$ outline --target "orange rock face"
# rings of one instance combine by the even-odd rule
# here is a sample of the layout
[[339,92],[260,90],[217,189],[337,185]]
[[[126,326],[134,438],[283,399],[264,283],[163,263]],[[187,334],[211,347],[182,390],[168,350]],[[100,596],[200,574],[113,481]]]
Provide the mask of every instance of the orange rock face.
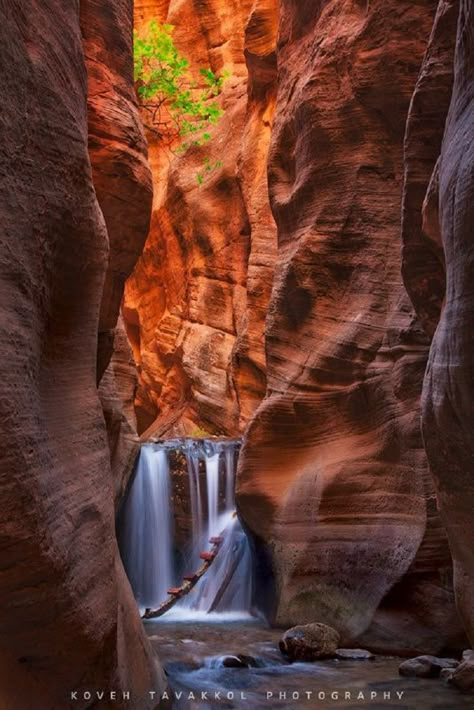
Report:
[[[113,483],[104,421],[96,387],[97,336],[107,264],[114,264],[113,242],[95,194],[109,195],[104,172],[101,184],[94,185],[88,151],[87,76],[77,2],[16,0],[2,4],[0,14],[2,125],[0,158],[2,179],[0,265],[1,348],[0,417],[2,447],[0,485],[2,505],[0,515],[0,692],[2,708],[69,708],[71,692],[109,688],[131,691],[137,708],[153,707],[148,690],[163,688],[164,681],[147,644],[119,557],[114,531]],[[98,31],[107,15],[107,48],[130,58],[130,41],[124,44],[117,18],[130,17],[131,2],[80,2],[88,22]],[[72,704],[79,709],[90,705],[90,700],[81,699]],[[113,105],[106,110],[111,120]],[[120,123],[125,114],[115,115]]]
[[419,649],[436,651],[460,634],[449,582],[451,564],[445,535],[438,519],[419,428],[419,397],[429,344],[406,296],[400,276],[400,210],[404,170],[403,145],[406,117],[436,10],[434,2],[304,3],[283,2],[278,49],[279,84],[269,164],[270,199],[279,232],[275,276],[266,329],[268,394],[250,422],[240,462],[238,496],[241,514],[255,536],[262,564],[269,561],[275,573],[274,618],[282,626],[320,620],[340,630],[344,642],[363,642],[375,649],[409,653]]
[[[197,147],[180,156],[173,156],[149,133],[155,192],[151,230],[142,256],[127,286],[123,311],[126,327],[139,367],[139,384],[136,403],[140,431],[150,427],[153,432],[193,433],[198,427],[212,433],[233,434],[240,432],[265,393],[264,323],[271,286],[276,232],[267,197],[266,161],[273,115],[276,69],[275,60],[276,2],[213,2],[197,6],[191,2],[135,2],[137,28],[153,17],[176,25],[175,40],[179,49],[197,67],[209,67],[216,73],[230,71],[221,99],[226,114],[212,131],[212,140],[203,147]],[[214,163],[221,160],[223,165],[207,174],[201,187],[196,179],[207,156]],[[245,57],[251,70],[249,80]]]

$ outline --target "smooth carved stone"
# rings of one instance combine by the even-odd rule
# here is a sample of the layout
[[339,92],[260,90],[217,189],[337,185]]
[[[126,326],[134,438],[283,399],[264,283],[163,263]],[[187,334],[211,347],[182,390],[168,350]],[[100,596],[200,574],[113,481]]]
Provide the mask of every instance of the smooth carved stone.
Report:
[[99,395],[104,414],[110,451],[114,486],[114,496],[117,509],[122,499],[132,473],[139,446],[133,403],[137,382],[136,370],[128,341],[123,326],[120,318],[115,332],[113,356],[101,380],[99,388]]
[[[269,158],[269,192],[278,231],[278,249],[266,327],[267,391],[246,432],[238,473],[238,506],[249,530],[254,533],[262,563],[272,568],[277,584],[261,590],[277,623],[286,627],[319,617],[340,630],[344,644],[363,646],[390,653],[435,652],[464,643],[452,593],[450,552],[438,512],[420,432],[420,393],[430,342],[409,301],[401,278],[400,221],[406,119],[432,29],[436,2],[396,1],[361,3],[282,1],[277,52],[279,85]],[[410,152],[410,186],[426,188],[437,156],[427,147],[428,168],[420,174]],[[417,133],[412,125],[410,151],[423,142],[422,122]],[[430,117],[440,111],[435,90],[428,95]],[[438,140],[443,127],[429,125],[430,142]],[[413,195],[412,208],[422,207],[424,193]],[[443,52],[441,79],[449,86]],[[422,114],[422,97],[419,92],[415,108]]]
[[119,695],[129,691],[138,710],[149,710],[156,705],[149,692],[161,693],[167,684],[142,628],[135,603],[119,557],[115,534],[114,487],[103,415],[96,384],[97,339],[104,278],[109,263],[109,239],[96,195],[88,149],[87,76],[78,5],[86,13],[100,40],[119,52],[131,57],[131,33],[125,47],[120,27],[110,21],[106,38],[96,13],[112,18],[119,4],[131,23],[131,4],[110,0],[63,2],[59,0],[11,0],[0,4],[2,127],[0,138],[0,172],[2,179],[0,261],[0,439],[3,445],[0,460],[0,560],[0,695],[3,708],[66,708],[73,691],[112,689]]
[[118,316],[125,283],[142,251],[149,230],[153,188],[150,168],[147,158],[147,146],[138,110],[133,79],[133,50],[131,41],[133,20],[132,3],[128,0],[102,0],[98,2],[82,2],[80,18],[88,77],[88,145],[95,191],[107,228],[110,249],[101,302],[99,325],[98,377],[99,381],[113,353],[113,336]]
[[404,661],[399,667],[399,673],[403,676],[427,678],[435,678],[439,677],[442,670],[447,669],[451,671],[457,667],[460,663],[456,659],[442,658],[426,655]]
[[454,64],[454,84],[438,167],[439,200],[439,228],[446,268],[446,289],[444,303],[431,347],[423,388],[423,403],[422,422],[424,439],[431,470],[436,480],[438,503],[448,535],[453,561],[456,600],[470,643],[474,644],[474,555],[473,551],[474,529],[474,433],[472,426],[474,415],[474,347],[473,334],[474,292],[473,288],[474,232],[474,78],[472,63],[474,52],[474,0],[461,0]]
[[340,640],[340,635],[336,630],[322,623],[313,623],[302,626],[296,626],[286,631],[279,643],[280,651],[292,661],[313,661],[323,658],[334,657]]
[[432,178],[440,152],[446,118],[452,93],[454,52],[456,41],[456,27],[459,9],[459,0],[440,0],[430,39],[411,102],[404,144],[405,168],[402,220],[402,271],[405,285],[422,324],[429,334],[433,335],[438,322],[445,289],[445,265],[438,218],[438,200],[436,178]]

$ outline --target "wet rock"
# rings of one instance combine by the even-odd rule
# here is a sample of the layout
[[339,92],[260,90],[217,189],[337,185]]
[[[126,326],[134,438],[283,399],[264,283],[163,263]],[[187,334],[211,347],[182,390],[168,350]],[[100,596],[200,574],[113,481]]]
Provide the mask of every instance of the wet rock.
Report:
[[226,668],[255,668],[259,666],[257,660],[251,656],[246,655],[242,654],[238,654],[234,655],[230,655],[226,656],[222,659],[222,666]]
[[441,671],[445,669],[454,670],[460,663],[455,659],[433,657],[435,656],[424,655],[404,661],[399,667],[399,672],[402,676],[426,678],[436,678],[440,677]]
[[445,668],[441,670],[440,675],[440,679],[446,683],[448,683],[450,680],[453,674],[453,669],[447,668]]
[[369,651],[364,649],[337,649],[335,653],[336,658],[343,660],[372,660],[376,657]]
[[447,680],[450,683],[460,690],[467,693],[474,693],[474,650],[468,650],[463,653],[463,660],[457,667],[452,674]]
[[292,660],[313,661],[321,658],[334,657],[340,640],[340,634],[333,628],[321,623],[314,623],[305,625],[296,626],[285,632],[279,644],[280,651]]

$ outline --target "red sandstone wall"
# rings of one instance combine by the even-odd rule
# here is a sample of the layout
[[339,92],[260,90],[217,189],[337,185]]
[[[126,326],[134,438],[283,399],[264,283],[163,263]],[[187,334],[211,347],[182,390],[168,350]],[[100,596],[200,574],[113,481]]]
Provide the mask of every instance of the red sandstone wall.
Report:
[[420,433],[419,397],[429,344],[406,296],[400,273],[400,211],[404,172],[403,147],[406,118],[433,22],[436,2],[297,2],[282,1],[278,53],[278,94],[269,162],[270,201],[278,228],[278,255],[266,329],[268,390],[247,431],[240,464],[238,494],[241,513],[271,562],[276,575],[276,621],[283,625],[321,620],[340,629],[345,643],[363,642],[376,649],[396,652],[437,651],[460,634],[449,581],[450,559],[446,539],[438,517]]
[[[435,304],[436,308],[431,310],[431,330],[435,330],[423,388],[423,433],[430,466],[434,475],[442,520],[447,530],[454,563],[454,578],[457,604],[471,643],[474,639],[474,608],[472,598],[474,567],[472,508],[474,496],[474,481],[472,423],[474,416],[473,265],[474,185],[474,4],[471,0],[461,0],[454,58],[454,77],[450,104],[452,68],[445,58],[446,46],[452,59],[452,43],[440,44],[439,61],[427,66],[424,92],[435,115],[436,141],[432,147],[434,159],[439,158],[426,191],[421,230],[405,232],[405,276],[415,307],[424,314],[424,303]],[[447,31],[452,38],[458,4],[440,2],[440,37]],[[433,253],[437,254],[440,264],[434,280],[425,280],[423,263],[429,262]],[[424,158],[424,151],[418,150],[414,158]],[[421,282],[422,289],[413,288],[415,282]],[[411,185],[409,180],[406,191],[409,198]],[[434,96],[441,101],[435,109]],[[429,171],[425,170],[424,177],[429,179]]]
[[[100,107],[108,121],[107,136],[91,164],[88,151],[87,78],[78,2],[15,0],[0,6],[2,124],[0,160],[2,180],[0,260],[0,304],[1,312],[0,439],[2,446],[0,485],[1,508],[0,517],[0,692],[2,708],[67,708],[70,690],[111,688],[132,691],[137,709],[153,707],[147,691],[164,687],[164,679],[143,633],[131,592],[119,559],[114,530],[113,483],[103,415],[96,389],[97,334],[103,323],[99,313],[109,313],[108,327],[114,327],[112,299],[103,295],[104,276],[109,284],[116,270],[115,237],[105,204],[129,198],[130,176],[121,185],[112,163],[127,171],[134,160],[140,166],[134,186],[141,196],[150,190],[143,154],[121,162],[129,153],[123,141],[140,135],[127,133],[133,110],[118,111],[110,84],[102,95]],[[123,81],[113,55],[130,64],[131,2],[83,1],[81,5],[87,55],[96,50],[113,86],[128,86],[125,102],[130,109],[130,70]],[[102,76],[97,65],[88,79],[92,104]],[[123,137],[107,144],[109,132],[115,130]],[[75,709],[90,706],[90,701],[73,702]],[[96,195],[104,206],[105,220]],[[115,120],[128,126],[112,126]]]
[[[139,369],[139,384],[136,403],[140,430],[150,426],[153,433],[192,433],[198,427],[212,433],[235,434],[242,430],[265,392],[264,323],[272,281],[275,229],[267,198],[266,158],[271,134],[276,70],[275,66],[276,2],[249,1],[243,2],[213,2],[197,6],[190,2],[136,2],[135,13],[138,28],[152,17],[176,25],[175,40],[181,52],[192,59],[193,67],[208,66],[215,72],[230,71],[221,99],[226,114],[212,131],[212,141],[203,148],[195,148],[180,156],[170,156],[149,133],[155,192],[151,230],[142,256],[126,288],[124,318]],[[206,156],[223,162],[222,168],[213,170],[200,188],[196,179]],[[252,72],[249,83],[246,59]]]

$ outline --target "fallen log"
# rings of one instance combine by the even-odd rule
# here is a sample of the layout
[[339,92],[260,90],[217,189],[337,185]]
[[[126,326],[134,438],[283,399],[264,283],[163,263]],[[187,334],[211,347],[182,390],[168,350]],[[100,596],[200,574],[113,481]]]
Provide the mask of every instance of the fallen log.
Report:
[[202,577],[207,571],[215,559],[224,538],[225,530],[219,536],[209,539],[213,546],[212,550],[208,552],[200,552],[200,558],[204,561],[194,574],[186,574],[183,578],[183,582],[181,586],[172,588],[168,590],[168,598],[165,600],[155,609],[146,608],[144,613],[141,619],[152,619],[160,617],[168,611],[180,599],[191,591]]

